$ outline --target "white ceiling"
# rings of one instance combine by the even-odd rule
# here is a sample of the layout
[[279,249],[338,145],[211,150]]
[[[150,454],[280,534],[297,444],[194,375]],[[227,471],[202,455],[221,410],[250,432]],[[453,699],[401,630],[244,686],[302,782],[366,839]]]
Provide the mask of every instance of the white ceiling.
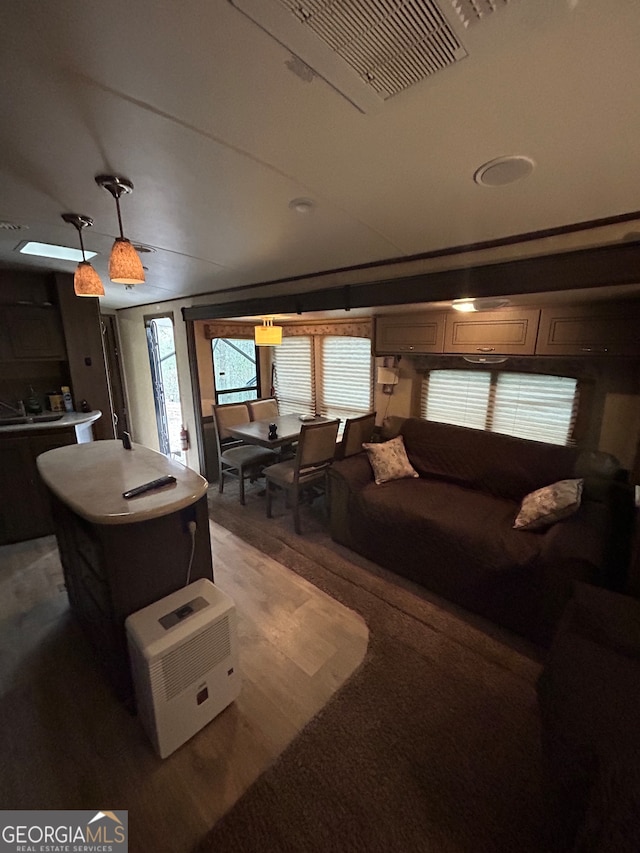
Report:
[[[78,246],[77,232],[59,217],[69,211],[93,216],[95,226],[84,233],[86,247],[100,253],[93,262],[106,285],[105,307],[119,308],[417,254],[640,210],[640,17],[636,0],[515,0],[465,31],[448,0],[437,0],[469,56],[386,101],[377,112],[362,112],[319,76],[306,83],[288,67],[292,54],[227,0],[59,0],[4,2],[0,11],[0,155],[0,220],[28,226],[24,231],[0,230],[0,263],[73,271],[74,263],[26,260],[14,250],[23,238]],[[148,282],[131,290],[108,283],[106,265],[117,224],[114,200],[94,183],[94,175],[107,172],[131,179],[135,192],[121,201],[125,235],[157,251],[143,256]],[[537,167],[527,179],[497,189],[474,184],[473,172],[488,160],[513,153],[532,157]],[[300,196],[315,202],[309,214],[296,213],[288,204]]]

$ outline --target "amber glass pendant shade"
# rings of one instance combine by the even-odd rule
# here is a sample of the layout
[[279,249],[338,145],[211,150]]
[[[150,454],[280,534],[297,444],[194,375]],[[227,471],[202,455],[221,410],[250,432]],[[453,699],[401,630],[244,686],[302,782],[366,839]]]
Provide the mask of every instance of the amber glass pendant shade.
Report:
[[90,296],[97,297],[105,295],[104,287],[100,278],[96,271],[88,261],[82,261],[77,266],[74,277],[74,291],[77,296]]
[[145,275],[140,257],[129,240],[125,238],[116,238],[113,245],[109,261],[109,279],[115,283],[132,285],[145,283]]
[[85,214],[66,213],[61,215],[64,221],[74,226],[78,232],[83,260],[78,264],[74,276],[74,291],[77,296],[92,296],[97,297],[105,295],[104,287],[98,274],[92,266],[86,259],[82,233],[82,229],[93,226],[93,219]]

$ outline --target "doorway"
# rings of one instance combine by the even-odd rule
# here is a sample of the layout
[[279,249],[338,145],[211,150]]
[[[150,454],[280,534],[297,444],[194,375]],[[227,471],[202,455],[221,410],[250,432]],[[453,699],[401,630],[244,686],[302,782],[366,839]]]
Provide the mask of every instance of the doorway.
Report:
[[121,438],[124,432],[130,432],[126,398],[115,317],[109,314],[101,314],[101,324],[108,379],[112,403],[114,434],[117,438]]
[[180,436],[183,422],[178,379],[173,320],[172,316],[163,315],[145,318],[145,323],[150,364],[158,438],[160,452],[172,458],[181,459],[182,455]]

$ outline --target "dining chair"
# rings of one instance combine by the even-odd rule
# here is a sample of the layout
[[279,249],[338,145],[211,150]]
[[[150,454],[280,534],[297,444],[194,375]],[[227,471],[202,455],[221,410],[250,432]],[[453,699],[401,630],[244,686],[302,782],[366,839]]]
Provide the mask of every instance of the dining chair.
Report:
[[327,472],[335,457],[337,435],[340,421],[337,419],[317,424],[302,424],[295,457],[289,460],[277,463],[264,469],[266,481],[266,513],[268,518],[272,518],[272,499],[276,487],[286,492],[287,504],[292,506],[295,533],[300,534],[300,524],[299,507],[302,494],[312,486],[325,485]]
[[341,443],[338,449],[338,457],[342,459],[362,451],[362,443],[370,441],[375,427],[376,411],[359,417],[347,419],[346,422]]
[[263,398],[255,400],[251,400],[247,402],[249,408],[250,418],[252,421],[259,420],[263,420],[275,418],[279,415],[278,402],[273,396],[269,398]]
[[245,479],[257,479],[263,466],[269,466],[279,458],[273,450],[245,444],[231,435],[227,428],[250,421],[249,409],[246,403],[213,404],[212,407],[219,466],[218,474],[219,492],[223,492],[225,475],[239,479],[240,503],[245,506]]

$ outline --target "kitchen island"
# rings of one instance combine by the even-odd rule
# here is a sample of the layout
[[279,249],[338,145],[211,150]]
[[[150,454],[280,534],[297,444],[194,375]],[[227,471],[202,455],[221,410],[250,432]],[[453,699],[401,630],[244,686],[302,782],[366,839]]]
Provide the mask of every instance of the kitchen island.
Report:
[[[155,451],[134,443],[128,451],[119,440],[107,440],[58,448],[38,456],[38,471],[50,492],[56,535],[71,609],[87,635],[106,670],[117,695],[129,705],[134,704],[124,623],[127,616],[199,578],[213,579],[206,492],[209,483],[197,473]],[[175,482],[127,500],[122,496],[123,492],[165,475],[173,475]]]

